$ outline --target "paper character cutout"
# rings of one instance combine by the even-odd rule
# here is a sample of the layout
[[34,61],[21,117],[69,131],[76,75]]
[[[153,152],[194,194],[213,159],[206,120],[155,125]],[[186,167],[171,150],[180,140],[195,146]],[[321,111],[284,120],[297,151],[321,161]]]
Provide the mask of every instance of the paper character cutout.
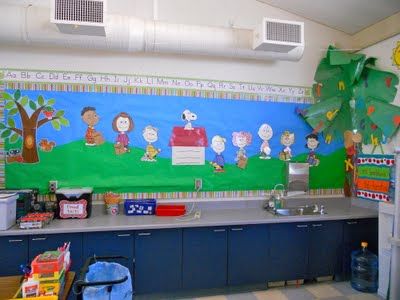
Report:
[[288,131],[285,131],[281,136],[280,143],[286,147],[279,153],[279,158],[282,160],[286,161],[290,161],[292,157],[292,154],[290,146],[294,144],[295,138],[295,134]]
[[248,161],[244,147],[251,144],[252,140],[252,136],[250,132],[247,132],[241,131],[239,132],[233,132],[232,137],[232,142],[234,146],[239,147],[239,149],[236,153],[236,159],[235,157],[236,164],[239,168],[244,169],[246,168]]
[[132,117],[128,114],[124,112],[122,112],[115,116],[112,122],[112,127],[114,131],[118,132],[118,133],[115,144],[114,145],[115,153],[118,155],[130,152],[129,147],[129,137],[127,133],[131,132],[132,131],[134,127],[134,123]]
[[258,133],[259,136],[263,141],[260,147],[260,154],[259,158],[262,159],[270,159],[271,149],[269,145],[269,141],[272,137],[273,135],[273,131],[270,125],[269,125],[265,123],[260,126]]
[[147,144],[145,152],[141,159],[142,161],[155,162],[157,162],[156,157],[161,151],[161,149],[157,148],[155,148],[152,144],[156,142],[158,139],[158,129],[150,125],[147,125],[143,130],[142,135],[145,140],[148,144]]
[[6,152],[6,162],[9,163],[15,163],[13,162],[21,163],[23,162],[23,158],[21,154],[21,150],[19,149],[11,149]]
[[192,124],[191,123],[192,121],[197,120],[197,115],[193,113],[187,109],[185,109],[182,113],[182,120],[183,120],[187,122],[185,126],[184,127],[185,130],[193,130]]
[[315,151],[318,147],[319,146],[318,135],[312,133],[306,136],[306,146],[310,151],[307,157],[307,158],[306,162],[311,166],[309,167],[318,166],[320,162],[320,161],[317,157]]
[[95,130],[94,126],[98,124],[99,120],[99,116],[97,115],[96,110],[94,107],[84,107],[81,112],[81,116],[83,121],[88,125],[85,135],[86,146],[93,146],[100,145],[104,143],[104,139],[101,133],[100,132]]
[[52,151],[53,147],[55,146],[55,142],[53,141],[48,141],[47,139],[43,139],[39,142],[39,146],[41,150],[45,152],[49,152]]
[[225,147],[226,139],[220,136],[221,135],[217,135],[212,138],[211,148],[214,150],[215,154],[216,153],[214,158],[212,162],[209,163],[214,167],[214,172],[225,172],[224,168],[225,162],[224,155],[223,157],[222,153],[225,149]]

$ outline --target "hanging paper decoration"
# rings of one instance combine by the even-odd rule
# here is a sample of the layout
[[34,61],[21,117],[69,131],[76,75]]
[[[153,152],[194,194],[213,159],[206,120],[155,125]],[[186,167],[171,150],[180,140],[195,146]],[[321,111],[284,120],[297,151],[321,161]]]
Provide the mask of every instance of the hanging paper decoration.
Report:
[[273,135],[273,131],[270,125],[265,123],[260,126],[258,133],[259,136],[262,140],[263,141],[260,147],[260,154],[259,158],[262,159],[271,159],[271,149],[269,144],[269,140],[271,139]]
[[156,149],[153,145],[158,139],[158,129],[150,125],[149,125],[144,128],[142,133],[143,137],[148,144],[147,144],[144,155],[142,156],[141,161],[156,162],[156,157],[161,151],[161,149],[157,148]]
[[320,161],[317,157],[315,151],[318,147],[319,146],[318,135],[312,133],[306,136],[306,146],[310,151],[307,157],[307,158],[306,162],[311,166],[309,167],[318,166],[320,162]]
[[292,157],[292,151],[290,147],[291,146],[294,144],[295,138],[295,134],[288,131],[285,131],[281,136],[280,142],[285,147],[279,154],[279,158],[282,160],[286,161],[290,161]]
[[363,143],[370,144],[371,133],[381,143],[387,137],[393,136],[400,124],[400,107],[390,104],[394,100],[397,90],[396,86],[399,82],[398,77],[393,73],[380,70],[375,67],[376,58],[368,58],[363,54],[347,53],[331,46],[328,49],[326,57],[322,59],[316,71],[314,79],[316,82],[313,86],[313,94],[316,99],[317,103],[308,108],[301,115],[316,132],[322,132],[329,143],[333,139],[342,139],[345,131],[357,130],[363,136]]
[[225,147],[226,139],[220,136],[221,135],[217,135],[212,138],[212,140],[211,147],[215,153],[215,157],[214,158],[210,163],[214,168],[214,172],[225,172],[224,168],[225,162],[224,155],[223,157],[222,153],[225,149]]
[[118,133],[115,144],[114,145],[115,152],[117,155],[122,154],[129,152],[130,152],[129,147],[129,138],[128,133],[132,131],[134,127],[134,123],[132,117],[128,114],[124,112],[122,112],[115,116],[112,122],[112,127],[114,131]]
[[88,127],[85,133],[85,145],[88,146],[93,146],[100,145],[104,143],[104,139],[102,134],[98,131],[96,131],[94,126],[98,124],[99,120],[99,116],[97,115],[96,110],[94,107],[84,107],[81,112],[81,116],[84,123],[86,123]]
[[359,155],[356,162],[357,166],[356,193],[357,197],[373,200],[382,201],[389,201],[390,184],[392,171],[391,168],[394,166],[395,160],[393,155]]
[[239,168],[244,169],[246,168],[248,161],[248,159],[246,153],[245,147],[251,144],[252,140],[252,134],[249,132],[239,131],[241,132],[233,132],[232,135],[232,142],[234,146],[239,147],[239,148],[236,153],[236,159],[235,157],[236,164]]

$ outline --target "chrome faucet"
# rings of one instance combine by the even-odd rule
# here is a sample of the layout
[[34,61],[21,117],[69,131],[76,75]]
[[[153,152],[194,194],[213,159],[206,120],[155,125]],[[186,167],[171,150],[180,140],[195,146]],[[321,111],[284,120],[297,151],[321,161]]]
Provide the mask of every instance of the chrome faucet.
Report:
[[[276,214],[277,206],[277,201],[280,201],[281,203],[281,198],[284,194],[285,196],[285,185],[280,183],[275,185],[270,195],[270,198],[266,202],[264,205],[264,209],[271,210]],[[283,193],[280,189],[279,191],[280,191],[277,195],[277,188],[279,187],[283,187]]]

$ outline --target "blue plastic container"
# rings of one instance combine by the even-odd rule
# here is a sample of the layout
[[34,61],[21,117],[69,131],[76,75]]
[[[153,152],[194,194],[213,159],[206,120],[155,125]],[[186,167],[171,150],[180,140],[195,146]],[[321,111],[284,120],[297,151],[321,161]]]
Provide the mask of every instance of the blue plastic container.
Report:
[[351,284],[353,288],[361,292],[374,293],[378,290],[378,257],[373,253],[367,250],[368,243],[362,241],[361,245],[363,249],[357,250],[352,252],[351,257]]
[[156,201],[155,199],[148,199],[134,200],[127,199],[124,203],[125,214],[128,215],[155,215]]

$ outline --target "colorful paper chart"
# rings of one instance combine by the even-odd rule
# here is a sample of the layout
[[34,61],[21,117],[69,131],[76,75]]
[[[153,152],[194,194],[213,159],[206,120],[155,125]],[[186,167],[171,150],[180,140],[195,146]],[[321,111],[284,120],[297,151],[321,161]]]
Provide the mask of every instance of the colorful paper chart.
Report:
[[356,193],[357,197],[377,201],[389,201],[390,184],[391,176],[391,168],[394,166],[395,160],[393,155],[360,155],[357,159],[357,174],[356,187],[357,191]]

